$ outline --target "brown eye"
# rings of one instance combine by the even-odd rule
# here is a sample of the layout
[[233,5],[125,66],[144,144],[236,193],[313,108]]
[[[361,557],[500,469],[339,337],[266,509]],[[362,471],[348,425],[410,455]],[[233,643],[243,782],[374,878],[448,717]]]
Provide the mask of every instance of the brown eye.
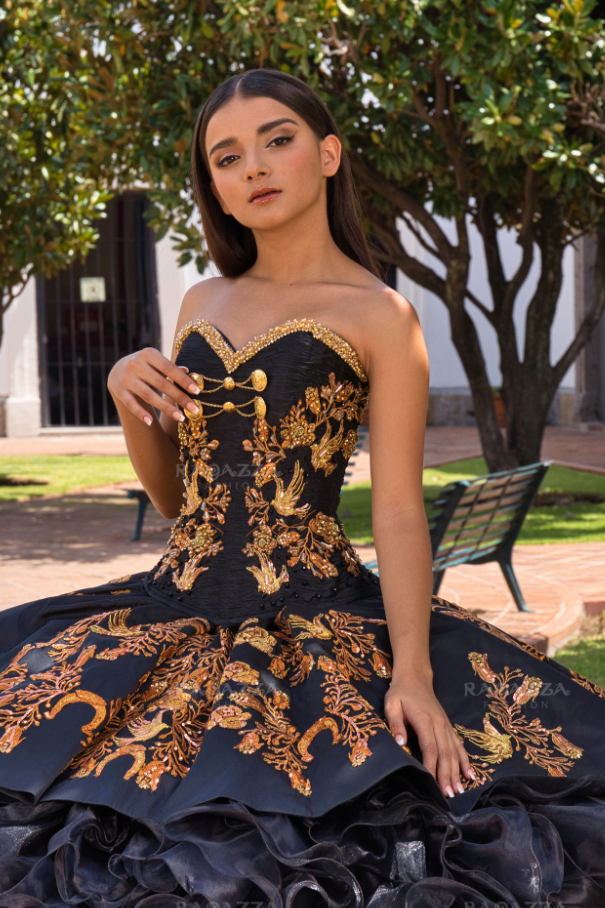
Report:
[[286,144],[291,141],[295,137],[291,136],[278,136],[269,143],[269,147],[275,143]]

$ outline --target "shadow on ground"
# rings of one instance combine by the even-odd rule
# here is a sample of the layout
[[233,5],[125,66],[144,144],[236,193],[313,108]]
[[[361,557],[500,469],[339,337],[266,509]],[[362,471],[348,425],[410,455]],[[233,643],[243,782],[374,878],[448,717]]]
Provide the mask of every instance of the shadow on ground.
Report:
[[151,504],[148,506],[142,536],[139,541],[132,541],[139,502],[128,499],[125,495],[97,494],[89,492],[23,502],[0,503],[0,558],[4,563],[14,560],[53,560],[97,564],[128,553],[151,556],[162,551],[166,545],[173,522],[162,517]]

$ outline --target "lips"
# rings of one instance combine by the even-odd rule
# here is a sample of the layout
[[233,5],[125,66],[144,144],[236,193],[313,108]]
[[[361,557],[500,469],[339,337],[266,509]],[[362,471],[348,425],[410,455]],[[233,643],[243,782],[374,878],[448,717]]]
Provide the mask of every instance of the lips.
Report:
[[257,204],[269,201],[277,197],[281,192],[280,190],[269,187],[263,187],[253,192],[250,196],[249,201]]

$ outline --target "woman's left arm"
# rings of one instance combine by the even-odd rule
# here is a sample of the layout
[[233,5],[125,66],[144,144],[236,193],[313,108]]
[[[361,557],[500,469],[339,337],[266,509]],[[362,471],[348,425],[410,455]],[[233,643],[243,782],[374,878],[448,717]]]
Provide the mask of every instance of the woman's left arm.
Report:
[[365,345],[370,383],[370,462],[373,532],[385,610],[393,656],[392,681],[385,699],[385,714],[391,731],[400,745],[407,743],[406,722],[412,725],[418,737],[425,765],[437,780],[446,796],[453,797],[455,791],[461,791],[460,770],[470,778],[474,777],[464,745],[434,693],[429,649],[432,585],[432,553],[423,497],[422,471],[429,382],[428,356],[416,312],[410,303],[394,291],[384,291],[379,305],[373,309],[372,325],[367,333]]

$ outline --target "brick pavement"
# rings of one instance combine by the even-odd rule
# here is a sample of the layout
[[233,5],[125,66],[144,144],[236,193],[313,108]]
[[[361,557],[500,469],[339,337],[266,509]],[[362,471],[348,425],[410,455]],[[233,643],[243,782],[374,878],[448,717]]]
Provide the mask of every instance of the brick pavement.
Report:
[[[131,543],[137,505],[120,490],[138,483],[124,483],[66,496],[0,506],[0,608],[104,582],[122,574],[151,568],[164,550],[171,524],[149,506],[142,539]],[[515,570],[532,613],[520,613],[514,604],[497,565],[463,566],[448,570],[439,594],[475,611],[486,620],[531,642],[550,655],[566,640],[574,636],[585,613],[597,614],[605,608],[605,543],[517,546],[514,555]],[[34,439],[0,439],[0,454],[40,453],[125,454],[126,450],[120,429],[101,433],[44,434]],[[605,435],[548,427],[542,456],[583,468],[605,472]],[[476,429],[465,427],[428,427],[425,466],[481,455]],[[354,461],[350,482],[358,482],[370,479],[368,440]],[[358,547],[364,561],[376,557],[372,546]]]

